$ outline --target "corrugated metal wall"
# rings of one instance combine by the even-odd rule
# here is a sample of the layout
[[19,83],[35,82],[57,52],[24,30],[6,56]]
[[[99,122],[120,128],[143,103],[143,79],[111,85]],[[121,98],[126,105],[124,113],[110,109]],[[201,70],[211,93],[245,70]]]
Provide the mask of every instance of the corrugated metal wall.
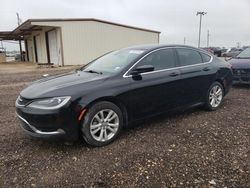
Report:
[[64,59],[64,65],[85,64],[99,56],[110,51],[134,45],[145,44],[158,43],[159,38],[159,34],[151,32],[118,26],[110,24],[92,21],[62,21],[60,22],[32,22],[33,25],[39,25],[61,27]]

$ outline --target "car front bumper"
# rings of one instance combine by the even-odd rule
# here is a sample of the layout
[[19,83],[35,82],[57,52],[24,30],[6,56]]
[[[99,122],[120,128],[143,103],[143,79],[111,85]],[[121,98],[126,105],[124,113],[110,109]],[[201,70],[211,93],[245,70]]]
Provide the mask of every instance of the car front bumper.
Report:
[[236,84],[250,84],[250,69],[233,69],[233,83]]
[[47,138],[56,137],[60,137],[66,134],[64,130],[62,129],[58,129],[54,131],[43,131],[38,129],[34,126],[32,125],[25,119],[16,113],[17,116],[21,123],[21,127],[25,132],[31,136],[41,138]]
[[57,110],[44,110],[30,109],[26,107],[16,107],[16,115],[20,121],[21,128],[29,135],[33,137],[48,139],[61,139],[67,141],[76,141],[79,137],[80,131],[80,123],[77,119],[77,114],[70,108],[61,109]]
[[233,83],[236,84],[250,84],[250,76],[248,77],[246,77],[234,76]]

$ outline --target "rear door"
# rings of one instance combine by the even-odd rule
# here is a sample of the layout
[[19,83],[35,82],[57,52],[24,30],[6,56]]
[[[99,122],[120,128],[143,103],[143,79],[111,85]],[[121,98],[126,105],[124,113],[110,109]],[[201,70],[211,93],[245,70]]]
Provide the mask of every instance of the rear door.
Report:
[[160,49],[162,50],[157,50],[151,53],[142,59],[134,68],[144,65],[150,65],[154,66],[155,70],[151,72],[143,73],[139,76],[135,77],[129,76],[131,82],[130,101],[130,108],[133,113],[133,118],[138,119],[153,115],[173,108],[178,105],[178,100],[181,89],[179,85],[180,72],[176,66],[176,57],[175,53],[173,49]]
[[208,88],[211,83],[212,79],[212,67],[210,61],[212,57],[206,54],[200,53],[200,52],[193,49],[185,48],[178,48],[176,49],[181,75],[181,80],[182,94],[181,101],[182,105],[186,105],[195,103],[202,102],[203,98],[206,93]]

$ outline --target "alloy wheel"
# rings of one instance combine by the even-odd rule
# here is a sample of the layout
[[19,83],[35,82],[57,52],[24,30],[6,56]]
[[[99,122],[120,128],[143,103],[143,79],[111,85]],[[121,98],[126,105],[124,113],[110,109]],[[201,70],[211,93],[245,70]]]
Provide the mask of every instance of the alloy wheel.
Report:
[[209,97],[209,102],[212,107],[215,108],[219,106],[222,100],[223,96],[223,92],[222,88],[218,85],[216,85],[210,90]]
[[103,109],[105,110],[100,110],[100,111],[96,113],[91,121],[90,128],[90,132],[93,138],[97,141],[101,142],[105,142],[109,140],[115,136],[118,130],[119,126],[119,118],[118,116],[113,110],[109,109]]

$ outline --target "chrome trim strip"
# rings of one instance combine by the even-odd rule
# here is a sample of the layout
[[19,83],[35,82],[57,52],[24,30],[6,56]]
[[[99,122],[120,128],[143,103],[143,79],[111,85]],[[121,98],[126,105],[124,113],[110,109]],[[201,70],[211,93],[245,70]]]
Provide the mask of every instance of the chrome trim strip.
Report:
[[47,132],[41,131],[37,129],[33,126],[29,124],[29,122],[22,117],[16,113],[17,117],[29,126],[30,130],[31,129],[36,133],[40,135],[52,135],[65,134],[65,131],[61,129],[56,130],[58,131]]
[[19,100],[22,101],[20,98],[20,94],[18,97],[19,98],[17,98],[15,103],[16,107],[24,107],[26,105],[22,105],[18,103]]
[[123,78],[133,77],[131,76],[133,75],[127,75],[130,70],[135,66],[143,59],[152,53],[156,51],[162,50],[164,49],[168,49],[183,48],[190,49],[196,51],[200,53],[203,53],[211,57],[210,61],[208,62],[201,63],[192,65],[183,66],[171,68],[159,70],[150,72],[142,73],[140,75],[150,74],[155,73],[171,70],[179,69],[181,68],[197,66],[211,63],[213,60],[213,56],[212,56],[209,54],[205,52],[201,52],[195,49],[194,49],[187,47],[161,47],[163,48],[159,48],[149,52],[149,53],[146,54],[142,57],[136,62],[123,74]]

